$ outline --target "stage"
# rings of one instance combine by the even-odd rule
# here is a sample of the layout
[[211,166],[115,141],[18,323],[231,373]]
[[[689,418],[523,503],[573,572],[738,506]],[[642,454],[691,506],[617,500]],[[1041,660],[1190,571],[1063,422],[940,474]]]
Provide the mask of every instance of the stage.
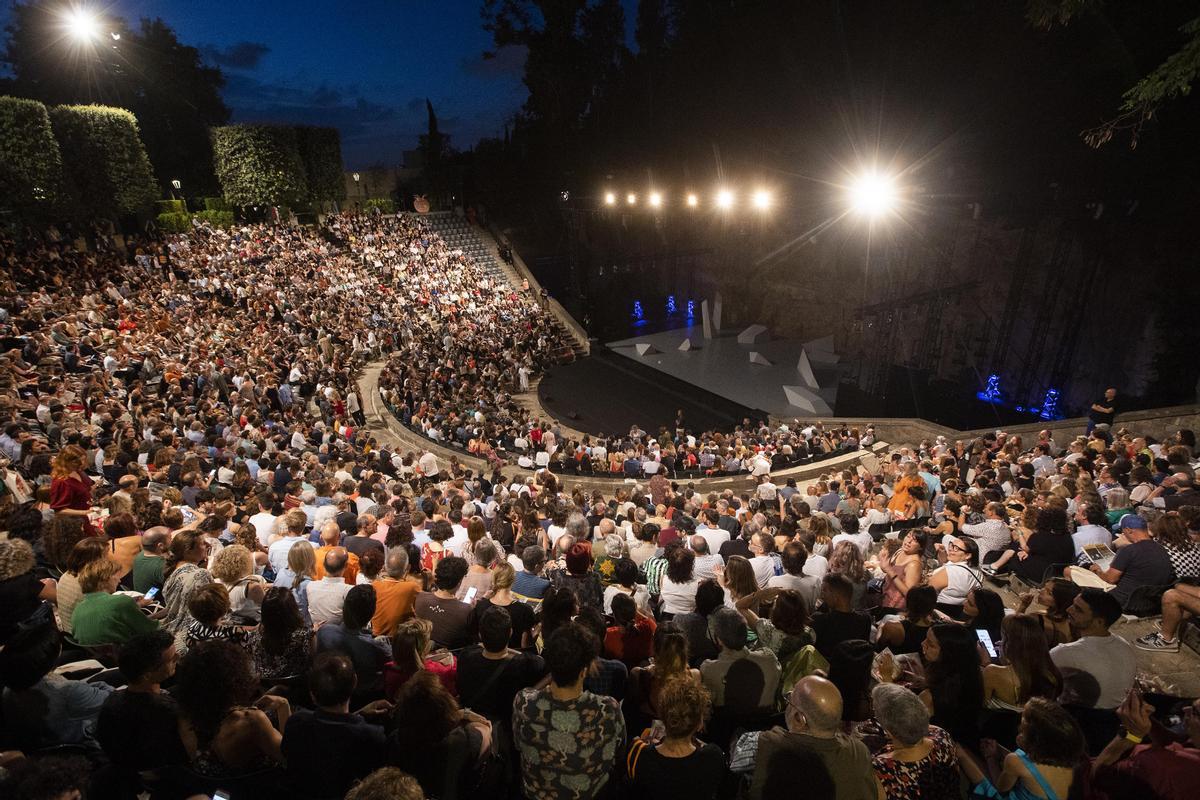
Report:
[[[769,331],[762,326],[714,331],[712,339],[705,339],[702,325],[695,324],[687,327],[610,342],[607,347],[629,360],[703,389],[724,399],[786,419],[796,417],[831,416],[835,405],[839,373],[831,337],[807,342],[790,339],[771,339]],[[686,340],[688,349],[679,349]],[[802,354],[807,368],[801,366]]]

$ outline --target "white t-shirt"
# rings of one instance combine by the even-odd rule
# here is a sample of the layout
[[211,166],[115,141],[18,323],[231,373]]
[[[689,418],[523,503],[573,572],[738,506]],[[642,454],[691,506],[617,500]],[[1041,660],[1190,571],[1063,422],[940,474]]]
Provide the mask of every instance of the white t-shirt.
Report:
[[1050,651],[1051,659],[1059,669],[1074,669],[1091,674],[1099,684],[1100,695],[1096,703],[1097,708],[1112,709],[1120,706],[1134,681],[1136,672],[1136,660],[1134,647],[1117,635],[1104,636],[1085,636],[1074,642],[1058,645]]
[[[649,604],[649,596],[645,586],[638,584],[632,597],[638,610],[648,616],[652,614]],[[604,611],[607,615],[612,613],[612,600],[618,594],[630,595],[627,589],[618,585],[614,584],[606,587],[603,597]]]
[[760,589],[765,588],[769,580],[775,576],[775,567],[776,561],[772,557],[764,555],[751,558],[750,563],[754,571],[757,582]]
[[938,593],[937,602],[949,605],[962,605],[968,592],[972,589],[982,585],[981,578],[978,570],[970,568],[966,565],[953,562],[948,562],[938,569],[944,571],[947,577],[947,586]]
[[1109,531],[1102,526],[1090,524],[1080,525],[1072,536],[1076,556],[1080,555],[1085,544],[1104,544],[1111,547],[1114,538]]
[[805,563],[803,570],[804,575],[819,579],[823,579],[828,572],[828,559],[823,555],[819,555],[814,553],[809,555]]
[[797,576],[785,573],[785,574],[773,577],[767,583],[768,588],[778,588],[788,590],[794,590],[800,592],[808,604],[810,612],[814,609],[820,592],[821,580],[807,575]]
[[[710,554],[719,552],[721,545],[730,540],[730,536],[728,532],[720,528],[698,527],[694,533],[704,538],[708,545]],[[690,536],[687,542],[690,548]]]
[[695,610],[696,596],[698,581],[694,579],[682,584],[675,583],[664,574],[661,585],[660,596],[662,604],[662,611],[666,613],[677,614],[689,613]]
[[274,533],[278,518],[274,515],[268,512],[260,512],[248,518],[249,523],[255,528],[257,540],[264,548],[268,546],[270,536]]
[[831,544],[831,549],[836,548],[839,543],[843,541],[849,541],[855,544],[858,548],[861,555],[865,558],[868,554],[873,541],[871,534],[864,532],[860,532],[855,534],[840,533],[832,537]]
[[715,578],[715,566],[724,566],[724,560],[720,555],[710,554],[711,555],[696,556],[694,563],[694,576],[698,581],[710,578]]

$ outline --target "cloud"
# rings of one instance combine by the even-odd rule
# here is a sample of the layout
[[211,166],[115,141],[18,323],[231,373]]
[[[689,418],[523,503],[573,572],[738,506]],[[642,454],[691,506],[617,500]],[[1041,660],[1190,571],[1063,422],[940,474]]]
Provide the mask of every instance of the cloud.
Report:
[[523,75],[527,54],[527,48],[523,45],[509,45],[498,49],[495,53],[489,56],[482,55],[463,58],[460,62],[461,69],[468,75],[472,77],[489,79],[519,77]]
[[263,43],[256,42],[242,41],[221,49],[215,45],[206,45],[201,48],[201,52],[208,61],[217,66],[233,69],[251,70],[257,68],[262,60],[270,51],[270,47]]

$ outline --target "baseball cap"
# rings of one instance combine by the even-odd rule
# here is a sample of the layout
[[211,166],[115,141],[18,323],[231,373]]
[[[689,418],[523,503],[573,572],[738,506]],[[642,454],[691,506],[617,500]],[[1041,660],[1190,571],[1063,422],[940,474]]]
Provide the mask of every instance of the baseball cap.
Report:
[[1147,529],[1147,523],[1144,518],[1136,514],[1124,514],[1119,521],[1118,526],[1123,529],[1138,529],[1143,530]]

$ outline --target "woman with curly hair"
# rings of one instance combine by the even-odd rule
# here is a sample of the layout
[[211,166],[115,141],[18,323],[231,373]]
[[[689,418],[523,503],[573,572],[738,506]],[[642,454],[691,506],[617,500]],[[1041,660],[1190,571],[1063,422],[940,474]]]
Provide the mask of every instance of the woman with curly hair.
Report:
[[229,612],[235,619],[238,624],[249,625],[257,624],[260,618],[260,606],[266,591],[266,581],[255,573],[255,562],[253,554],[242,544],[233,544],[225,547],[215,556],[210,570],[213,578],[227,589],[230,606]]
[[258,771],[282,763],[282,731],[290,714],[290,707],[286,699],[266,694],[255,702],[261,690],[250,655],[242,648],[226,641],[205,641],[189,650],[178,665],[173,696],[179,703],[182,714],[181,735],[193,767],[198,773],[212,778],[230,777]]
[[829,569],[828,574],[839,574],[845,576],[853,585],[852,608],[860,608],[866,591],[868,578],[861,549],[853,542],[848,540],[843,540],[835,545],[829,558]]
[[683,677],[678,677],[666,682],[658,696],[659,715],[663,725],[662,739],[637,738],[631,747],[626,762],[632,797],[639,800],[712,800],[721,786],[725,771],[724,755],[718,746],[696,739],[711,709],[710,694],[699,682]]
[[[77,542],[89,537],[83,519],[77,516],[57,515],[43,528],[42,547],[44,556],[48,564],[60,571],[66,568],[67,560]],[[100,536],[96,537],[107,546],[107,539]]]
[[33,571],[35,560],[32,549],[26,541],[19,539],[0,540],[0,647],[16,632],[18,625],[35,613],[44,601],[54,601],[56,596],[56,583],[50,578],[38,580]]
[[86,451],[77,445],[66,445],[53,460],[51,475],[51,508],[59,515],[82,518],[86,535],[94,536],[99,534],[88,518],[92,503],[92,488],[93,482],[84,472],[86,464]]

